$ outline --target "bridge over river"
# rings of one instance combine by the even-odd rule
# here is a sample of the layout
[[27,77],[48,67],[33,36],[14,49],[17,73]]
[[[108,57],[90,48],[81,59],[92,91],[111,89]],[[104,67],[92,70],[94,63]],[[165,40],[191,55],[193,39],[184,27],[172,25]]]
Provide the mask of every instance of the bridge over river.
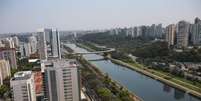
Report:
[[71,54],[79,54],[83,55],[88,54],[94,54],[107,53],[115,51],[115,49],[113,48],[108,48],[108,50],[100,51],[88,52],[76,52]]

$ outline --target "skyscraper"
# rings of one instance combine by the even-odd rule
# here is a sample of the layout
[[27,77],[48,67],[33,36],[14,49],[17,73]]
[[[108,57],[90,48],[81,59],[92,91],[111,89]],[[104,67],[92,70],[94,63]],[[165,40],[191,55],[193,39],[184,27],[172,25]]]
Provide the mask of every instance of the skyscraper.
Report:
[[3,59],[9,61],[10,66],[12,69],[16,69],[17,68],[16,57],[16,53],[14,48],[9,48],[1,47],[0,50],[0,59]]
[[39,29],[37,33],[38,33],[38,38],[39,40],[38,44],[38,48],[40,57],[41,60],[46,59],[47,59],[47,47],[46,38],[46,34],[50,33],[51,30],[49,29]]
[[12,38],[10,37],[8,38],[3,39],[3,44],[5,44],[5,47],[10,48],[15,48],[15,44]]
[[30,71],[21,71],[23,72],[19,72],[15,73],[13,78],[11,78],[10,83],[12,94],[12,100],[15,101],[36,101],[35,90],[34,77],[34,73],[33,73]]
[[30,45],[31,50],[31,54],[38,52],[37,51],[37,40],[35,36],[32,36],[28,38]]
[[50,43],[51,49],[51,53],[53,57],[57,57],[61,58],[60,47],[60,41],[59,32],[57,30],[53,30],[51,34],[50,35],[50,39],[51,45]]
[[47,59],[49,57],[56,57],[61,58],[60,47],[60,43],[59,32],[57,30],[47,29],[43,29],[38,32],[39,36],[39,52],[41,59]]
[[165,33],[166,38],[165,38],[168,43],[169,47],[171,45],[175,45],[176,41],[176,26],[174,24],[170,24],[172,25],[168,25],[166,28]]
[[21,57],[29,57],[31,53],[31,48],[30,43],[26,42],[21,42],[20,45],[20,49]]
[[19,46],[19,40],[17,36],[13,36],[12,39],[14,43],[15,48],[18,48]]
[[190,24],[188,22],[184,21],[180,21],[177,26],[177,33],[176,37],[177,41],[177,48],[184,48],[188,46],[189,38],[189,30]]
[[156,33],[155,31],[156,35],[156,38],[162,38],[163,34],[163,29],[162,24],[158,24],[156,27]]
[[41,65],[42,70],[44,77],[44,90],[45,100],[48,101],[79,101],[80,99],[79,82],[79,78],[77,66],[75,61],[69,60],[58,59],[54,60],[51,60],[43,61]]
[[196,17],[195,22],[196,23],[192,24],[192,36],[191,37],[193,45],[201,45],[201,21],[198,17],[197,19]]
[[4,84],[3,83],[3,80],[10,76],[11,76],[10,66],[8,61],[4,60],[0,60],[0,85]]

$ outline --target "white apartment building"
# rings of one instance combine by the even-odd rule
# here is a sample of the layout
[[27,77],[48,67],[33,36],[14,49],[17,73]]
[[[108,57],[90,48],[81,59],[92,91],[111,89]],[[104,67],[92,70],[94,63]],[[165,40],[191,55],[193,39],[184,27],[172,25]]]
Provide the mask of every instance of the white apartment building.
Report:
[[38,52],[37,51],[37,40],[35,36],[32,36],[28,38],[30,45],[31,54]]
[[38,42],[39,40],[38,44],[38,48],[41,61],[42,60],[47,59],[47,48],[46,35],[48,35],[49,32],[50,34],[50,30],[48,29],[39,29],[37,33],[38,35],[38,40],[39,38]]
[[80,101],[80,97],[79,82],[79,75],[77,66],[75,61],[73,60],[56,59],[52,60],[42,61],[42,62],[41,66],[44,77],[44,89],[45,101]]
[[12,38],[10,37],[8,38],[3,39],[3,44],[5,44],[5,47],[8,48],[15,48],[15,44]]
[[15,48],[19,47],[19,40],[17,36],[13,36],[15,37],[12,37],[12,39],[14,43]]
[[183,48],[184,46],[184,48],[188,46],[189,42],[189,28],[190,24],[188,22],[184,21],[180,21],[177,25],[177,33],[176,37],[177,41],[177,48]]
[[3,83],[3,80],[10,76],[11,76],[10,66],[8,61],[4,60],[0,60],[0,85],[4,84]]
[[31,53],[31,47],[30,43],[22,42],[20,44],[20,49],[21,57],[29,57]]
[[176,41],[176,25],[172,24],[170,26],[169,24],[166,28],[165,33],[166,38],[165,38],[168,43],[169,47],[171,45],[175,45]]
[[12,92],[12,100],[15,101],[36,101],[35,89],[34,78],[34,74],[30,71],[23,71],[15,73],[13,78],[11,78],[10,83],[11,88]]

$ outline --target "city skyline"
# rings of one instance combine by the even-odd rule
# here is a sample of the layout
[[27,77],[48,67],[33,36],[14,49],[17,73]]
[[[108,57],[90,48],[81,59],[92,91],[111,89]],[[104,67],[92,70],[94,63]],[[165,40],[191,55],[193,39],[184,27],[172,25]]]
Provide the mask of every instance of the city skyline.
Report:
[[140,0],[142,1],[136,0],[132,0],[122,1],[118,0],[106,1],[105,0],[101,1],[94,0],[82,1],[78,0],[72,1],[45,1],[47,0],[41,1],[35,0],[30,2],[29,0],[25,1],[17,2],[16,0],[9,1],[1,1],[0,5],[1,7],[0,12],[0,22],[1,20],[0,29],[1,34],[5,33],[26,32],[32,32],[39,28],[57,28],[60,30],[82,30],[105,29],[119,27],[126,27],[144,25],[150,25],[154,23],[157,24],[161,23],[166,26],[173,23],[176,23],[181,20],[185,20],[192,23],[195,17],[201,17],[201,11],[199,11],[201,2],[200,0],[160,0],[148,1]]

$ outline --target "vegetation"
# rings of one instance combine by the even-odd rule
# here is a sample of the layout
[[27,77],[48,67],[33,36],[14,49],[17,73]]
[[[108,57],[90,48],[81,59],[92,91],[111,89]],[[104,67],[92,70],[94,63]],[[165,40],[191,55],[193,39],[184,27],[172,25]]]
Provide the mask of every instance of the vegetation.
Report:
[[167,56],[169,52],[168,45],[166,42],[162,42],[158,41],[156,42],[152,42],[154,43],[147,44],[139,48],[136,48],[134,52],[132,52],[132,54],[138,57],[147,58],[151,58],[160,57]]
[[[28,58],[24,58],[19,60],[18,60],[17,64],[19,69],[17,69],[22,71],[27,70],[32,70],[34,66],[38,66],[41,65],[37,62],[31,63],[28,62]],[[16,71],[15,69],[14,71]]]
[[104,101],[111,101],[112,99],[112,95],[113,95],[109,89],[107,88],[100,87],[102,88],[98,88],[97,91],[97,92],[103,100]]
[[129,53],[133,51],[133,49],[138,47],[143,44],[147,42],[149,42],[149,40],[145,40],[141,38],[136,38],[134,39],[129,36],[126,36],[124,32],[120,33],[118,34],[120,35],[112,35],[108,32],[100,32],[102,33],[87,34],[79,38],[78,42],[86,42],[86,41],[99,44],[102,45],[107,45],[108,47],[115,48],[121,51],[128,52],[129,52]]
[[66,49],[69,53],[73,53],[73,50],[70,48],[64,45],[63,44],[64,49]]
[[[132,60],[128,55],[127,53],[119,51],[114,51],[116,52],[111,52],[110,54],[113,58],[122,60],[123,61],[132,61]],[[104,49],[97,47],[93,44],[89,42],[83,41],[82,44],[77,44],[78,46],[88,50],[89,51],[99,51],[104,50]]]
[[[136,68],[138,68],[142,70],[144,70],[150,73],[158,76],[182,86],[198,92],[201,92],[201,83],[191,78],[184,78],[184,76],[183,72],[177,70],[176,68],[170,71],[168,67],[167,69],[169,63],[173,64],[177,62],[192,62],[197,63],[201,62],[201,48],[194,47],[193,49],[185,49],[184,48],[182,52],[180,52],[173,50],[174,49],[170,47],[169,48],[167,43],[163,41],[157,41],[143,40],[139,38],[133,39],[124,36],[118,35],[111,35],[107,33],[99,33],[95,34],[90,34],[82,36],[79,40],[85,44],[87,47],[86,41],[89,43],[95,43],[103,45],[105,45],[108,47],[112,47],[116,48],[117,51],[111,53],[112,58],[120,60],[129,64]],[[133,55],[138,57],[136,62],[132,61],[128,55],[130,53]],[[161,66],[157,67],[156,65],[153,65],[153,63],[159,63],[166,64],[165,66]],[[110,82],[109,78],[108,80],[104,81],[106,83]],[[200,67],[197,71],[201,71]],[[117,39],[119,40],[114,40]],[[165,68],[160,68],[163,67]],[[120,96],[119,97],[122,99]]]
[[15,69],[11,69],[11,77],[13,77],[15,73],[19,71],[20,70]]
[[193,81],[186,80],[185,78],[178,77],[174,75],[169,74],[169,73],[158,70],[150,69],[142,65],[135,62],[129,63],[123,62],[119,60],[116,60],[112,59],[112,63],[113,62],[117,64],[122,65],[135,70],[138,71],[142,71],[150,73],[150,75],[154,75],[165,79],[169,81],[173,82],[179,85],[187,88],[198,92],[200,93],[201,91],[200,86],[201,88],[201,84],[196,82],[197,83],[193,83]]
[[83,43],[92,49],[98,51],[104,51],[106,49],[102,48],[96,47],[97,46],[92,43],[88,42],[85,42]]
[[122,87],[120,86],[110,79],[108,75],[104,75],[96,68],[89,64],[86,60],[80,59],[79,60],[81,64],[82,64],[84,68],[82,68],[81,73],[84,84],[88,83],[89,84],[91,89],[95,90],[96,93],[102,101],[134,101],[129,97],[130,93]]
[[169,73],[169,72],[165,67],[164,69],[158,68],[150,68],[149,65],[153,62],[158,62],[171,63],[176,61],[183,62],[200,62],[201,56],[201,49],[197,48],[189,49],[185,50],[182,52],[177,52],[172,49],[168,47],[167,43],[162,41],[156,41],[148,43],[142,45],[142,46],[135,48],[130,49],[134,51],[130,52],[134,55],[140,57],[136,60],[139,62],[147,66],[145,66],[145,67],[139,64],[132,61],[128,56],[126,51],[123,51],[119,50],[116,52],[111,53],[112,58],[118,59],[125,62],[130,64],[136,67],[140,68],[156,75],[164,78],[171,81],[188,88],[196,91],[200,92],[200,89],[198,89],[201,85],[198,81],[197,83],[193,78],[193,81],[187,80],[188,79],[181,77],[182,73],[178,75],[175,75],[179,73],[180,72],[173,72]]
[[112,52],[111,55],[112,58],[122,60],[120,61],[130,62],[133,60],[128,56],[129,55],[125,53],[120,51],[114,51],[116,52]]
[[0,98],[3,98],[5,96],[5,92],[6,94],[9,90],[9,87],[5,85],[0,85]]
[[108,32],[99,32],[101,33],[88,34],[84,35],[79,38],[78,42],[81,42],[93,49],[97,50],[99,49],[93,47],[95,46],[91,43],[96,43],[101,45],[105,45],[108,47],[114,48],[118,50],[120,55],[119,56],[114,56],[117,55],[118,54],[114,53],[113,57],[116,58],[123,54],[127,54],[131,53],[136,56],[142,59],[147,59],[149,62],[149,60],[167,62],[172,62],[176,61],[183,62],[201,62],[201,49],[196,47],[192,49],[186,49],[182,52],[178,52],[174,51],[171,47],[169,48],[167,43],[163,41],[153,41],[149,39],[140,38],[140,37],[137,38],[133,38],[129,36],[126,36],[124,32],[123,32],[118,35],[112,35]]
[[172,54],[170,54],[170,57],[174,60],[182,62],[201,62],[201,48],[192,48],[194,49],[185,50],[182,52],[172,52]]

